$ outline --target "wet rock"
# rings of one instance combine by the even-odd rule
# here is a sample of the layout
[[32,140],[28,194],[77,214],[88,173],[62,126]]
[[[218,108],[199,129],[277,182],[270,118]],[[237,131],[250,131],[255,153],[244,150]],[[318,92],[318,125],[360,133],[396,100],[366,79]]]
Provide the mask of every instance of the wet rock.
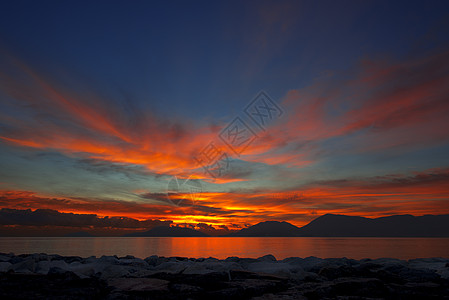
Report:
[[241,258],[238,260],[238,264],[240,264],[244,269],[248,268],[249,265],[255,263],[260,262],[256,259],[250,258]]
[[21,273],[34,273],[36,264],[34,260],[32,258],[28,258],[24,260],[23,260],[12,265],[11,268],[14,272]]
[[174,274],[178,274],[184,271],[187,267],[188,266],[183,263],[179,262],[178,263],[174,262],[166,262],[162,263],[153,268],[150,268],[150,270],[168,273]]
[[104,269],[97,273],[95,274],[99,274],[99,278],[104,280],[112,278],[115,278],[128,277],[134,272],[133,268],[128,266],[114,265],[109,265],[111,266],[106,266]]
[[8,261],[12,264],[16,264],[24,261],[25,259],[19,256],[15,256],[13,257]]
[[98,259],[93,260],[93,262],[97,263],[110,264],[119,264],[120,262],[120,261],[117,256],[102,256]]
[[[449,260],[444,258],[415,259],[407,261],[387,258],[355,260],[344,258],[333,258],[323,259],[315,257],[301,258],[287,258],[278,262],[272,254],[257,259],[232,257],[222,260],[214,258],[205,258],[195,259],[183,257],[168,257],[150,256],[143,260],[132,256],[121,257],[109,256],[82,258],[75,256],[65,257],[57,255],[35,254],[14,255],[0,253],[0,258],[8,261],[0,261],[0,299],[10,299],[14,289],[16,298],[63,298],[68,295],[75,299],[87,299],[93,295],[103,295],[95,299],[227,299],[231,297],[237,299],[359,299],[377,298],[398,299],[444,299],[449,293]],[[45,286],[30,284],[29,280],[35,280]],[[66,293],[61,296],[59,291]]]
[[223,261],[228,262],[237,262],[237,264],[240,260],[240,258],[238,257],[229,257],[227,258]]
[[319,271],[317,275],[324,277],[329,280],[332,280],[343,277],[353,277],[358,275],[358,273],[356,269],[350,266],[346,265],[343,265],[338,267],[334,266],[324,267]]
[[36,264],[36,270],[35,268],[36,273],[41,274],[48,274],[49,270],[52,268],[58,268],[62,269],[66,271],[70,271],[69,265],[63,260],[54,260],[50,261],[41,261]]
[[249,271],[257,273],[261,273],[272,274],[285,277],[292,277],[292,273],[291,269],[295,267],[285,263],[268,262],[266,261],[264,262],[259,262],[250,264],[247,269]]
[[341,278],[331,281],[327,281],[319,283],[305,284],[301,287],[304,295],[308,298],[315,299],[331,298],[356,296],[359,297],[368,297],[373,298],[380,297],[388,293],[388,289],[381,280],[374,278]]
[[189,294],[195,294],[204,291],[204,289],[200,287],[192,285],[186,284],[181,284],[175,283],[170,286],[170,290],[176,293]]
[[12,265],[11,263],[7,262],[0,262],[0,273],[2,272],[6,272],[10,270]]
[[293,258],[287,259],[287,262],[292,265],[298,265],[302,267],[305,271],[312,272],[318,272],[322,267],[326,265],[325,261],[323,259],[311,256],[312,257],[302,258]]
[[182,273],[185,274],[205,274],[217,272],[228,272],[231,270],[241,270],[242,268],[239,264],[235,263],[223,262],[211,262],[206,261],[202,262],[197,262],[188,264],[186,268]]
[[1,254],[0,255],[0,262],[10,262],[8,261],[12,258],[11,257]]
[[258,258],[257,260],[260,261],[266,261],[275,262],[276,260],[276,259],[273,255],[269,254]]
[[447,280],[449,280],[449,267],[448,269],[442,270],[438,272],[441,278]]
[[90,277],[94,276],[95,273],[97,273],[93,265],[94,264],[84,264],[80,262],[73,262],[68,266],[69,270],[70,270],[82,278]]
[[118,262],[121,265],[132,266],[134,267],[145,268],[149,267],[148,263],[145,260],[137,258],[132,258],[134,259],[119,259]]
[[158,265],[162,263],[164,261],[157,256],[158,255],[154,255],[149,257],[148,257],[144,259],[147,263],[149,266],[153,266],[153,267]]
[[66,276],[66,274],[41,275],[31,274],[23,274],[10,273],[6,274],[0,274],[0,299],[103,299],[107,298],[109,291],[104,283],[93,278],[87,279],[81,279],[74,277]]
[[48,271],[48,275],[51,276],[55,277],[64,278],[68,280],[79,279],[79,276],[72,272],[58,267],[53,267]]
[[185,257],[173,257],[177,260],[175,261],[186,261],[191,260],[189,258]]
[[108,285],[120,291],[137,292],[167,292],[169,291],[168,287],[169,281],[159,279],[155,278],[117,278],[115,279],[108,280]]

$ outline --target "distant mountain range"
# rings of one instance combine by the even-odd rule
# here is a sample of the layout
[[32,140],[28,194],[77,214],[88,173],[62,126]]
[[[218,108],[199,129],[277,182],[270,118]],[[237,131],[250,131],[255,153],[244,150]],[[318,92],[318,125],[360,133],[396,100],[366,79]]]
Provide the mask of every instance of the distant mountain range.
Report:
[[272,221],[262,222],[234,233],[230,236],[253,237],[285,237],[289,236],[304,237],[449,237],[449,215],[428,215],[422,216],[400,215],[376,218],[372,219],[363,217],[341,215],[327,214],[315,219],[308,224],[299,228],[289,223]]
[[343,237],[449,237],[449,215],[426,215],[422,216],[402,215],[374,218],[375,219],[353,216],[326,214],[312,221],[299,229],[299,236]]
[[[399,215],[385,217],[375,218],[374,219],[362,217],[330,214],[326,214],[315,219],[308,224],[302,227],[295,226],[287,222],[267,221],[259,223],[228,235],[231,237],[449,237],[449,215],[427,215],[423,216]],[[164,227],[156,227],[148,231],[128,234],[125,236],[136,237],[204,237],[208,235],[199,231],[187,228],[162,226]]]

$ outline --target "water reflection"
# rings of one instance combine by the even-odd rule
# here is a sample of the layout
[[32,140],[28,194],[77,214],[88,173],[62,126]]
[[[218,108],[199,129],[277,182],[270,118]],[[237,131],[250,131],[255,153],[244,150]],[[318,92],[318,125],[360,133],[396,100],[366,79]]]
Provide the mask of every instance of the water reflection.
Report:
[[357,259],[367,258],[390,257],[404,259],[423,257],[449,257],[449,238],[283,238],[194,238],[166,238],[152,237],[126,238],[122,237],[116,238],[0,238],[0,252],[13,252],[17,254],[41,252],[64,255],[75,255],[85,257],[89,256],[114,255],[120,256],[131,255],[144,258],[151,255],[168,256],[201,257],[214,257],[222,259],[230,256],[249,257],[258,257],[271,253],[279,259],[295,256],[300,257],[315,256],[324,258],[335,257],[345,257]]

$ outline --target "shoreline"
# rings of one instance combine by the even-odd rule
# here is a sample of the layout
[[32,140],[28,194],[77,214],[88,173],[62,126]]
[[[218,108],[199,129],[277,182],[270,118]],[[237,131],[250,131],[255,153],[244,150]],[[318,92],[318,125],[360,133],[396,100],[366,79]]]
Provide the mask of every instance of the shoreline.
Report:
[[292,257],[280,260],[271,255],[255,258],[230,257],[226,259],[149,256],[143,259],[129,255],[122,257],[113,256],[89,257],[50,255],[44,253],[19,255],[0,253],[0,298],[47,299],[62,297],[70,294],[71,299],[157,299],[226,299],[230,298],[241,299],[315,299],[345,297],[359,297],[356,299],[381,298],[422,298],[449,299],[449,258],[423,258],[404,260],[388,258],[358,260],[345,258],[331,258],[323,259],[311,256],[306,258]]

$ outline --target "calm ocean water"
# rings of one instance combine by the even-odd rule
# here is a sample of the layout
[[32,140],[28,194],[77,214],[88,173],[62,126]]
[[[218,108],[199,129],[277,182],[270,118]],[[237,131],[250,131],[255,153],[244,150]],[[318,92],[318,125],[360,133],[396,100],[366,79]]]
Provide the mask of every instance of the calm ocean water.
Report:
[[240,238],[196,238],[192,237],[182,238],[139,237],[135,238],[122,237],[78,238],[45,238],[41,237],[29,238],[0,238],[0,252],[20,254],[33,253],[41,253],[83,256],[81,257],[108,255],[115,255],[119,256],[132,255],[143,258],[153,255],[165,256],[202,257],[215,257],[221,259],[231,256],[248,257],[258,257],[268,254],[273,254],[276,258],[281,259],[288,257],[303,257],[314,256],[323,258],[340,257],[346,257],[355,259],[388,257],[403,259],[430,257],[442,257],[449,258],[449,238],[304,238],[300,237],[284,238],[268,238],[264,237]]

